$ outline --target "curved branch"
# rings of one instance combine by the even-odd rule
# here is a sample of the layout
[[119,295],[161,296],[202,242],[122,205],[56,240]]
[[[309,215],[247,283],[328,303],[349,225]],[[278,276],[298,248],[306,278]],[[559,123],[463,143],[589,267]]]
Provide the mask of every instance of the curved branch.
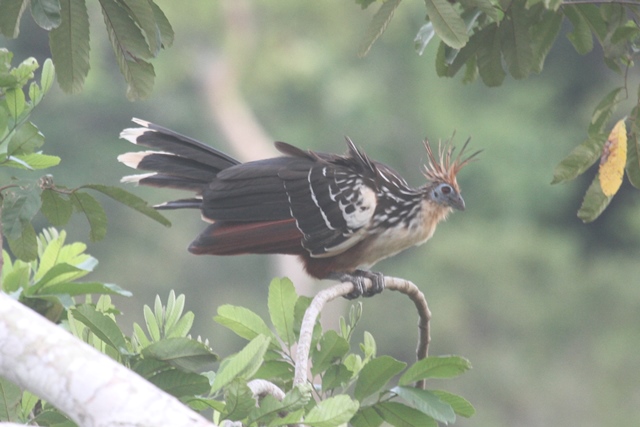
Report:
[[[341,296],[345,296],[353,291],[353,283],[346,282],[334,285],[319,292],[313,299],[306,311],[302,321],[296,356],[294,386],[304,384],[307,380],[308,364],[313,330],[316,320],[326,303]],[[385,277],[385,288],[391,290],[400,292],[408,296],[414,303],[419,315],[419,337],[417,355],[418,360],[425,358],[428,354],[428,348],[430,340],[430,325],[431,313],[424,295],[415,284],[407,280],[391,277]],[[368,290],[372,285],[369,279],[365,279],[365,286]],[[424,388],[424,382],[418,382],[417,387]]]
[[277,386],[271,382],[266,380],[260,379],[254,379],[256,380],[249,381],[247,385],[253,394],[254,398],[258,399],[268,395],[272,396],[279,401],[283,400],[286,394]]

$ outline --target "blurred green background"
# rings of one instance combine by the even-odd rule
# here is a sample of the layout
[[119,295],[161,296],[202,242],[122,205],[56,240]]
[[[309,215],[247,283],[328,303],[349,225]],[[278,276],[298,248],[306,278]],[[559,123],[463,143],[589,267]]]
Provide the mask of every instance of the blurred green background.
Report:
[[[148,101],[131,103],[125,99],[125,83],[118,71],[96,4],[90,2],[92,20],[91,69],[84,92],[75,96],[64,95],[56,86],[32,117],[46,137],[45,152],[62,156],[63,163],[51,171],[56,183],[73,187],[87,182],[114,185],[131,171],[116,161],[117,155],[133,148],[117,136],[135,116],[169,127],[234,154],[225,125],[242,133],[258,125],[268,139],[285,141],[307,148],[343,153],[346,134],[376,159],[390,164],[415,185],[422,184],[421,168],[425,155],[421,139],[447,139],[454,131],[459,145],[470,135],[473,149],[484,149],[479,161],[464,169],[459,179],[468,208],[442,223],[429,243],[378,264],[375,269],[414,281],[425,293],[433,313],[431,355],[456,354],[468,357],[475,369],[443,387],[467,397],[476,407],[477,416],[457,421],[458,426],[636,425],[640,420],[640,198],[626,182],[604,215],[594,223],[584,226],[575,215],[589,181],[583,179],[565,186],[549,186],[554,167],[584,136],[595,103],[623,80],[603,66],[599,52],[579,57],[561,33],[542,74],[523,81],[508,80],[496,89],[436,77],[433,65],[435,43],[420,57],[413,51],[412,39],[425,18],[421,2],[403,2],[388,29],[365,59],[356,55],[373,10],[362,11],[354,2],[331,0],[320,2],[245,0],[173,2],[158,1],[175,28],[176,42],[154,62],[157,76],[154,93]],[[124,312],[123,325],[142,320],[142,304],[151,304],[156,293],[165,300],[170,288],[187,295],[187,308],[196,312],[195,334],[209,338],[215,350],[226,356],[243,344],[211,320],[219,304],[243,305],[265,316],[267,286],[272,276],[280,274],[275,257],[247,256],[230,258],[196,257],[185,251],[190,241],[204,226],[195,210],[167,213],[174,225],[170,230],[105,198],[110,228],[105,241],[89,244],[89,252],[101,261],[92,279],[115,283],[134,292],[133,299],[118,298],[115,303]],[[399,294],[389,293],[364,301],[364,315],[357,338],[367,329],[377,338],[379,352],[410,362],[414,359],[417,317],[410,302]],[[14,64],[31,55],[41,62],[49,56],[47,35],[25,15],[18,40],[0,40],[15,53]],[[155,204],[171,197],[169,192],[145,188],[127,188]],[[78,216],[68,229],[71,239],[87,241],[87,225]],[[637,87],[638,70],[632,69],[627,78]],[[327,284],[315,284],[306,294]],[[300,275],[296,266],[290,276]]]

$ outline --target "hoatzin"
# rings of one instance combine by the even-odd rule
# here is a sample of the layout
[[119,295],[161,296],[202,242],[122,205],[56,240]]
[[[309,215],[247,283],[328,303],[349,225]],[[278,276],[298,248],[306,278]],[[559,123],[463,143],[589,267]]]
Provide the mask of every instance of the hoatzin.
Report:
[[[159,187],[166,187],[192,191],[195,197],[158,204],[157,209],[195,208],[200,210],[204,220],[211,223],[188,247],[193,254],[230,255],[253,253],[262,254],[294,254],[300,257],[308,274],[316,278],[349,281],[354,284],[353,296],[378,294],[384,287],[384,275],[363,269],[412,246],[422,244],[432,236],[436,227],[453,209],[464,210],[465,206],[456,179],[457,172],[479,153],[463,158],[464,147],[454,159],[452,147],[440,148],[437,158],[425,140],[428,160],[424,173],[428,183],[418,188],[410,187],[402,177],[388,166],[372,160],[347,137],[348,153],[343,156],[303,150],[283,142],[276,142],[275,146],[283,155],[279,157],[242,163],[215,149],[190,138],[143,120],[133,119],[141,127],[122,130],[121,137],[133,143],[157,150],[126,153],[118,157],[119,161],[130,167],[153,172],[125,177],[121,181]],[[364,278],[372,279],[373,287],[365,293]]]

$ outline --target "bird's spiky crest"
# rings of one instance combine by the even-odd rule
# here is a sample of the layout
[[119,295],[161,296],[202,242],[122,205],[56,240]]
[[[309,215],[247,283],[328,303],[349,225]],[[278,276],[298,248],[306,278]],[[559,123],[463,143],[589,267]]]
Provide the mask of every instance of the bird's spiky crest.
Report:
[[463,157],[465,150],[471,139],[467,140],[458,154],[454,157],[455,148],[451,143],[453,138],[444,144],[439,141],[438,146],[438,157],[434,153],[429,142],[425,139],[424,143],[428,156],[428,163],[424,167],[424,175],[430,181],[438,181],[445,182],[451,185],[458,193],[460,190],[456,180],[456,176],[461,169],[478,155],[480,151],[475,152],[464,159]]

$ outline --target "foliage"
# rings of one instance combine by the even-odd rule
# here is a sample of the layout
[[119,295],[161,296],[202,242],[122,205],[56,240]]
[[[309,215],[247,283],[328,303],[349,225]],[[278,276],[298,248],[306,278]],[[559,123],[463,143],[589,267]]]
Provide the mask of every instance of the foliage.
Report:
[[[433,378],[454,378],[470,368],[468,360],[456,356],[428,357],[409,366],[389,356],[378,356],[374,337],[366,331],[356,353],[349,350],[362,309],[360,304],[352,307],[348,320],[341,319],[340,332],[322,330],[318,322],[314,328],[311,354],[312,372],[317,381],[313,384],[294,384],[295,352],[303,315],[310,302],[309,298],[297,296],[292,283],[287,279],[274,279],[270,285],[268,302],[271,327],[256,314],[246,308],[224,305],[219,308],[215,321],[249,341],[242,350],[222,360],[216,372],[209,370],[218,359],[206,342],[188,336],[194,320],[193,312],[184,312],[185,297],[171,291],[165,306],[157,296],[153,308],[144,306],[145,328],[134,322],[132,337],[126,337],[116,322],[117,311],[109,295],[130,296],[129,292],[110,284],[77,281],[95,268],[97,260],[84,252],[87,247],[82,243],[65,244],[66,234],[49,228],[38,237],[38,259],[30,262],[12,260],[5,251],[2,289],[55,322],[59,322],[75,336],[128,367],[161,389],[181,399],[195,410],[213,409],[215,420],[243,421],[243,425],[285,425],[304,421],[305,425],[326,427],[342,425],[349,421],[355,426],[380,425],[384,420],[393,425],[420,426],[454,423],[457,415],[470,418],[475,410],[464,398],[441,390],[424,390],[410,385],[417,381]],[[28,392],[23,392],[6,381],[0,379],[0,400],[5,411],[0,416],[2,421],[36,422],[40,425],[72,424],[64,415]],[[283,391],[284,396],[262,395],[252,390],[257,379],[266,380]],[[101,294],[95,304],[89,294]]]
[[[65,226],[70,219],[74,211],[84,216],[90,225],[90,240],[101,240],[106,233],[107,219],[103,207],[87,190],[99,192],[142,213],[167,226],[169,222],[142,199],[118,187],[88,184],[72,189],[55,184],[50,174],[35,179],[25,180],[13,178],[11,182],[0,184],[1,216],[2,232],[15,256],[25,261],[36,260],[38,248],[36,234],[31,222],[39,211],[53,226]],[[42,100],[53,83],[54,69],[52,62],[48,59],[44,63],[39,82],[35,81],[34,73],[40,66],[34,58],[28,58],[15,68],[11,67],[12,54],[5,49],[0,49],[0,166],[32,171],[47,169],[60,163],[59,157],[44,154],[39,150],[44,143],[44,137],[29,119],[33,110]],[[27,87],[28,98],[24,94]]]
[[[127,97],[132,100],[148,98],[153,88],[155,74],[153,66],[148,60],[156,57],[162,48],[171,46],[174,35],[171,25],[162,11],[152,0],[98,0],[112,47],[120,70],[128,84]],[[58,81],[62,89],[68,93],[77,93],[81,91],[90,66],[89,62],[90,50],[89,16],[85,0],[4,0],[0,5],[3,9],[0,19],[0,34],[13,39],[19,35],[19,24],[25,9],[30,5],[31,14],[37,25],[48,31],[53,62],[58,70]]]
[[[466,0],[455,2],[444,0],[425,0],[427,19],[415,38],[415,47],[420,55],[436,34],[440,39],[435,65],[438,75],[442,77],[452,77],[465,67],[463,82],[472,82],[479,77],[488,86],[500,86],[508,73],[517,80],[542,71],[546,57],[554,44],[565,19],[573,29],[566,35],[578,54],[583,55],[593,50],[595,38],[602,50],[604,64],[622,77],[623,85],[606,95],[595,109],[587,133],[587,139],[575,148],[556,168],[552,183],[566,182],[579,176],[604,155],[610,121],[616,107],[628,94],[626,75],[640,47],[640,4],[626,1],[596,2],[570,2],[559,0]],[[640,126],[638,108],[640,104],[640,85],[637,105],[627,114],[630,125],[629,156],[626,166],[627,176],[632,184],[639,189],[640,164],[637,155],[640,145],[638,133]],[[375,15],[366,34],[361,53],[366,54],[388,25],[400,1],[385,1]],[[604,195],[595,181],[586,194],[578,215],[585,223],[595,220],[608,205],[613,194]],[[375,2],[355,0],[364,8]]]
[[[300,422],[316,426],[337,426],[349,421],[355,426],[379,425],[384,421],[394,425],[412,425],[421,426],[455,422],[456,415],[468,417],[475,413],[470,404],[461,397],[440,390],[423,390],[410,386],[414,382],[430,378],[453,378],[470,368],[469,361],[455,356],[424,358],[406,369],[406,364],[389,356],[378,356],[374,337],[366,331],[358,352],[350,351],[355,328],[362,313],[360,304],[351,308],[348,320],[342,318],[340,331],[322,331],[319,323],[315,324],[310,357],[312,364],[311,373],[317,380],[311,385],[296,385],[294,379],[295,351],[304,312],[311,300],[297,296],[291,282],[286,279],[274,279],[270,284],[268,304],[272,329],[256,314],[245,308],[223,305],[214,320],[250,342],[240,352],[223,360],[213,382],[213,391],[220,393],[221,389],[226,397],[223,405],[210,402],[211,406],[219,409],[221,419],[242,420],[244,425],[277,425]],[[255,408],[254,397],[245,391],[252,379],[268,380],[286,392],[283,399],[263,398],[259,408]],[[389,384],[397,377],[398,386],[394,387]]]

